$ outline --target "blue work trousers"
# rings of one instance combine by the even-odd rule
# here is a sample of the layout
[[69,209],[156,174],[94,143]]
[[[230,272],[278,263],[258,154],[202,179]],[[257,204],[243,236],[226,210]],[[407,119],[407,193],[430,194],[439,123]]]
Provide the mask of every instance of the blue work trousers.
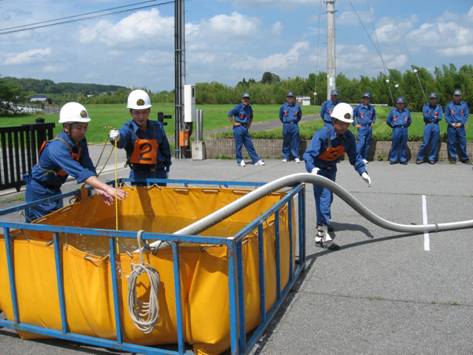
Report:
[[251,159],[254,164],[261,159],[256,152],[252,141],[247,128],[243,126],[233,126],[233,133],[235,141],[236,160],[238,165],[243,159],[242,152],[242,147],[245,146]]
[[282,155],[284,159],[289,160],[291,153],[294,158],[299,158],[299,147],[300,141],[299,128],[296,123],[284,123],[283,126],[283,140]]
[[[333,201],[333,193],[329,189],[316,185],[314,188],[314,192],[316,212],[316,225],[329,225],[331,218],[331,205]],[[335,168],[330,169],[323,169],[319,170],[318,175],[323,176],[335,182],[337,169]]]
[[[46,198],[55,196],[61,194],[61,191],[59,187],[54,187],[46,186],[39,182],[35,180],[28,177],[25,182],[27,182],[25,196],[25,201],[28,203]],[[63,207],[63,203],[62,199],[58,199],[51,201],[45,201],[25,209],[25,220],[29,223],[36,219],[40,218],[54,211]]]
[[368,156],[372,140],[372,128],[368,126],[369,127],[362,127],[358,129],[358,140],[356,148],[358,154],[364,159],[368,160]]
[[453,160],[457,160],[457,143],[460,148],[459,154],[460,156],[460,160],[464,161],[468,160],[467,147],[466,131],[464,126],[457,128],[452,127],[448,126],[447,130],[448,148],[448,152],[449,158]]
[[[426,155],[428,160],[433,162],[437,161],[439,147],[440,141],[440,129],[438,124],[434,123],[427,123],[424,128],[423,142],[418,152],[417,161],[424,161]],[[429,146],[430,144],[430,151],[426,151]]]
[[389,157],[390,162],[395,163],[399,162],[402,163],[407,163],[408,157],[407,140],[408,142],[408,127],[394,127],[392,134],[392,145]]

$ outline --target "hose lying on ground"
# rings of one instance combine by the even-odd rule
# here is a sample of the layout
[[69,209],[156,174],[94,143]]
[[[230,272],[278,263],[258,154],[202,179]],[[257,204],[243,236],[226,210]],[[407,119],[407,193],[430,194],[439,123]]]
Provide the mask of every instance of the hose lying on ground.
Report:
[[[265,196],[286,187],[290,187],[302,183],[308,183],[324,187],[330,190],[366,219],[382,228],[398,232],[409,233],[417,233],[453,230],[473,227],[473,220],[469,220],[443,223],[435,223],[420,225],[402,224],[390,221],[378,215],[369,209],[340,185],[324,177],[307,173],[299,173],[280,178],[270,182],[252,191],[231,203],[203,218],[175,232],[174,234],[187,235],[195,235],[207,229]],[[153,242],[149,247],[156,247],[160,242]]]

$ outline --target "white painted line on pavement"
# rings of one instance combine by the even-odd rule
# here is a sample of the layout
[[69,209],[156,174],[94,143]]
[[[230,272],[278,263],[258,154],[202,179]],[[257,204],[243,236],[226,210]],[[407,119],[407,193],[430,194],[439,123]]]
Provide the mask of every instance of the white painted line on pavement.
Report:
[[[422,210],[423,220],[423,224],[428,224],[427,206],[426,197],[425,195],[422,195]],[[424,250],[426,251],[430,251],[430,237],[428,232],[424,232]]]

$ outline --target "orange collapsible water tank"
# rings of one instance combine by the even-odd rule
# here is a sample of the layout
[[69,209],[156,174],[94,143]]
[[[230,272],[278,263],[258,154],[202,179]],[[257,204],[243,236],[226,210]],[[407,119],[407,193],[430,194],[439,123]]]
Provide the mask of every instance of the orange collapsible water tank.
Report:
[[[228,258],[226,245],[180,244],[181,294],[185,339],[199,353],[219,353],[226,350],[230,344],[228,273]],[[60,234],[61,243],[67,323],[70,332],[115,340],[115,325],[110,261],[108,255],[108,238],[68,234]],[[184,188],[153,186],[149,187],[125,187],[129,196],[119,203],[119,228],[125,230],[172,233],[230,203],[249,191],[224,188]],[[14,264],[20,322],[60,330],[61,326],[52,233],[23,230],[12,231]],[[131,271],[131,264],[139,263],[139,254],[129,252],[137,248],[136,240],[119,238],[118,271],[124,341],[132,343],[146,345],[175,344],[177,339],[172,250],[165,247],[154,253],[145,253],[145,260],[160,274],[159,301],[159,318],[155,328],[150,334],[145,334],[135,327],[128,313],[127,304],[127,277]],[[34,222],[43,224],[115,229],[115,209],[104,205],[99,197],[94,195],[57,211]],[[258,244],[255,230],[245,236],[242,246],[243,263],[245,324],[248,333],[260,323],[259,304]],[[201,233],[201,236],[231,237],[284,197],[284,193],[274,193],[267,196]],[[276,300],[275,239],[275,219],[273,215],[263,223],[266,282],[266,309],[269,310]],[[289,277],[289,242],[288,211],[284,206],[280,211],[279,225],[280,237],[281,288],[287,284]],[[0,237],[0,307],[9,319],[13,319],[4,238]],[[147,293],[150,286],[146,278],[138,285],[138,298]],[[38,335],[22,333],[25,338],[38,338]]]

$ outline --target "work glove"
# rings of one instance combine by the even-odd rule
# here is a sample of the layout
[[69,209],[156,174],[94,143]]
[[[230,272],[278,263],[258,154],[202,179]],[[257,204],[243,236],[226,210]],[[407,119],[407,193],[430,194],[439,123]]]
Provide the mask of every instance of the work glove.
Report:
[[371,187],[371,179],[368,174],[367,172],[363,172],[361,176],[364,181],[368,184],[368,187]]
[[319,170],[321,170],[319,168],[315,167],[311,170],[311,174],[317,175]]
[[116,141],[114,140],[118,141],[120,137],[120,134],[118,130],[116,129],[112,129],[109,133],[109,139],[112,141]]

